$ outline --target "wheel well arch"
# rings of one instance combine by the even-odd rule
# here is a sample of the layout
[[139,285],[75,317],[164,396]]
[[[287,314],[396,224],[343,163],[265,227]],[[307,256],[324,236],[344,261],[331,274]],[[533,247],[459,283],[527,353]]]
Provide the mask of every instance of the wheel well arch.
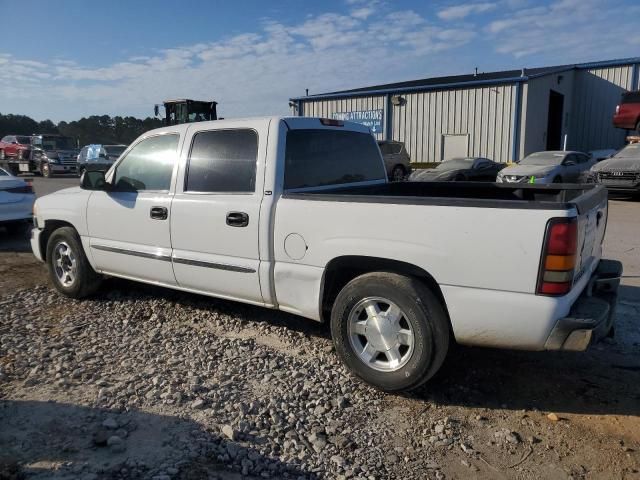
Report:
[[424,269],[413,264],[397,260],[377,257],[349,255],[334,258],[326,265],[321,282],[320,293],[320,310],[321,322],[330,319],[331,307],[338,294],[348,282],[363,274],[373,272],[387,272],[416,277],[426,284],[439,300],[448,318],[450,315],[441,289],[434,277]]
[[43,231],[40,235],[39,239],[40,247],[40,251],[42,255],[42,259],[46,261],[47,248],[47,244],[50,237],[53,232],[58,229],[64,227],[70,227],[77,231],[74,226],[70,223],[66,221],[60,220],[46,220],[45,225]]

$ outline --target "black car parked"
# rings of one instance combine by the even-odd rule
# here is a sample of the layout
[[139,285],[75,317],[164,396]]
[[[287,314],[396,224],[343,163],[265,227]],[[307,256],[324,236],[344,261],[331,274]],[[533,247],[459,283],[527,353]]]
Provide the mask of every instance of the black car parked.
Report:
[[442,162],[436,167],[432,169],[415,170],[409,177],[409,181],[480,181],[495,182],[497,173],[507,165],[495,162],[489,159],[481,157],[465,157],[463,158],[455,158]]

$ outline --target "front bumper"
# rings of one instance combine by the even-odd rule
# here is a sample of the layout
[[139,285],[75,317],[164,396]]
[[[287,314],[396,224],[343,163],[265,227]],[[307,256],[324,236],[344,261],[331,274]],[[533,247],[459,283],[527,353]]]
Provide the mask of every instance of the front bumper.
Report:
[[49,163],[50,168],[52,172],[57,173],[74,173],[78,170],[76,164],[67,164],[53,163]]
[[33,227],[31,233],[30,244],[34,255],[39,262],[44,262],[44,256],[40,246],[40,236],[43,230],[42,230],[37,227]]
[[613,331],[618,289],[622,272],[622,263],[614,260],[601,260],[583,292],[572,306],[568,316],[558,320],[545,344],[545,350],[552,350],[584,351],[592,344],[609,335]]

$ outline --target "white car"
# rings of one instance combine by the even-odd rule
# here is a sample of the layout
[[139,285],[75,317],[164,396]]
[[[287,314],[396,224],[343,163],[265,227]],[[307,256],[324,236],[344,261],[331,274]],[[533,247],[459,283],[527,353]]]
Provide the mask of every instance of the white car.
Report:
[[4,169],[0,168],[0,224],[8,225],[28,221],[32,219],[32,210],[35,199],[35,195],[33,191],[32,185],[23,179],[12,175]]
[[126,150],[108,172],[86,171],[80,185],[37,199],[31,246],[36,257],[47,263],[52,284],[64,295],[78,299],[96,291],[104,274],[281,310],[329,324],[337,354],[353,372],[368,383],[389,391],[414,389],[429,379],[443,363],[450,341],[469,345],[536,350],[582,350],[611,331],[615,298],[622,270],[620,262],[600,260],[608,212],[606,188],[594,185],[562,185],[555,189],[533,185],[499,185],[491,183],[388,182],[381,153],[367,127],[334,119],[276,117],[202,122],[166,127],[145,133]]
[[596,163],[595,159],[584,153],[572,151],[544,151],[530,154],[516,164],[503,169],[498,174],[496,179],[497,183],[531,183],[540,184],[563,183],[579,183],[582,173],[588,171]]

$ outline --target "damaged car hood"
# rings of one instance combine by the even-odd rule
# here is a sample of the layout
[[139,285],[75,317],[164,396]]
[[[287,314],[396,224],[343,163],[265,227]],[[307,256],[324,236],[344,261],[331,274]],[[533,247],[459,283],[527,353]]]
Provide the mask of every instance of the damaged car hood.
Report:
[[609,170],[620,170],[629,171],[640,172],[640,158],[612,158],[601,161],[592,167],[592,171],[597,172]]
[[504,175],[508,175],[529,176],[533,175],[535,176],[546,175],[553,171],[558,166],[531,165],[515,165],[503,169],[501,172]]

